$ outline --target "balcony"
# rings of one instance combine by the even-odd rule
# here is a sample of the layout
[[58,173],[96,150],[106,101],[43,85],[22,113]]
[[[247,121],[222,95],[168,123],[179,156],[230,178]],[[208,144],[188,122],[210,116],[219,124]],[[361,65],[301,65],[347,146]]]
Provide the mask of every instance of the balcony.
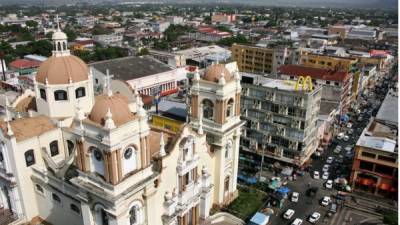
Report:
[[200,195],[201,191],[201,184],[198,179],[198,181],[196,183],[193,181],[192,181],[188,184],[186,186],[185,190],[180,192],[178,195],[178,205],[181,206],[189,205],[191,202],[199,200]]
[[178,174],[182,176],[183,175],[190,171],[191,169],[195,168],[198,164],[198,162],[200,158],[198,154],[194,154],[192,157],[186,160],[184,160],[178,161],[177,170]]

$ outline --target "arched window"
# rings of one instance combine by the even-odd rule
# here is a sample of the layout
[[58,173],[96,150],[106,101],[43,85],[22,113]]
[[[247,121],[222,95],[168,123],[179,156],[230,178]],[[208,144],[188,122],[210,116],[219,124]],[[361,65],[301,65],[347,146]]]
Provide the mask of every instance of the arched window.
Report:
[[232,150],[233,144],[232,140],[229,139],[226,145],[225,150],[225,157],[226,159],[230,158],[232,154]]
[[67,100],[67,92],[63,90],[58,90],[54,92],[54,97],[56,101],[65,100]]
[[105,174],[103,158],[103,155],[101,151],[96,147],[93,146],[89,148],[89,152],[91,152],[91,158],[92,172],[94,172],[102,176],[106,175]]
[[227,176],[224,181],[224,190],[225,194],[229,192],[229,186],[230,180],[229,176]]
[[95,214],[95,224],[98,225],[108,225],[109,223],[109,221],[107,213],[104,209],[102,205],[98,204],[96,204],[94,208]]
[[204,99],[202,102],[203,112],[203,116],[204,118],[212,120],[213,118],[213,112],[214,104],[208,99]]
[[76,98],[80,98],[85,96],[85,89],[84,87],[80,87],[76,89],[75,92]]
[[61,43],[59,42],[58,41],[57,46],[58,47],[57,51],[61,51]]
[[53,140],[50,144],[50,152],[52,157],[58,155],[59,153],[58,142],[56,139],[54,142]]
[[74,204],[71,204],[70,207],[71,210],[79,215],[80,215],[80,210],[78,206]]
[[73,142],[71,140],[67,140],[67,144],[68,152],[69,156],[71,154],[75,146]]
[[40,95],[42,99],[46,100],[47,98],[46,97],[46,93],[45,89],[40,89]]
[[38,184],[34,185],[36,186],[36,190],[41,193],[44,193],[44,191],[42,187]]
[[28,150],[24,153],[26,164],[27,168],[28,167],[35,164],[35,160],[34,151],[35,150],[32,149]]
[[227,104],[226,113],[226,118],[228,118],[234,115],[233,114],[234,103],[233,99],[230,99]]
[[52,197],[53,201],[58,202],[56,203],[61,203],[61,200],[59,196],[54,193],[52,193]]
[[142,224],[143,220],[143,212],[142,207],[143,209],[141,202],[137,201],[132,204],[130,209],[129,212],[129,225],[135,225]]
[[123,169],[124,175],[128,174],[132,172],[137,169],[137,150],[132,146],[128,146],[123,153]]
[[63,42],[63,51],[66,51],[66,44],[67,43]]

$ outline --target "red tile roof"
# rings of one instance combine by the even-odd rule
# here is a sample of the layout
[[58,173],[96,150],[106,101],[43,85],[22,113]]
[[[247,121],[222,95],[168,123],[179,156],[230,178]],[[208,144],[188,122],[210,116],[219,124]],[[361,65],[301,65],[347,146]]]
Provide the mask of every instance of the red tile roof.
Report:
[[41,64],[41,62],[29,60],[23,59],[17,59],[15,60],[8,65],[13,68],[23,69],[32,68],[36,68],[40,66]]
[[348,73],[344,72],[336,71],[328,69],[322,69],[318,68],[308,67],[297,65],[283,65],[285,66],[281,66],[278,70],[279,73],[287,75],[300,76],[309,76],[314,79],[318,79],[332,81],[337,81],[341,82],[346,81],[349,77]]

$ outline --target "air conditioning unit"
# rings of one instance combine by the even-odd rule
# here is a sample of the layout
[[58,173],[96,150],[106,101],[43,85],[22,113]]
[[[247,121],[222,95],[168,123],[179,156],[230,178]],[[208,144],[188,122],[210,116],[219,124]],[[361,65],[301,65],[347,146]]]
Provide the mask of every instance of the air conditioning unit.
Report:
[[292,122],[291,126],[292,124],[292,128],[294,128],[298,129],[300,125],[300,121],[296,120],[292,121]]
[[281,136],[285,136],[285,128],[281,127],[278,127],[277,130],[277,134]]

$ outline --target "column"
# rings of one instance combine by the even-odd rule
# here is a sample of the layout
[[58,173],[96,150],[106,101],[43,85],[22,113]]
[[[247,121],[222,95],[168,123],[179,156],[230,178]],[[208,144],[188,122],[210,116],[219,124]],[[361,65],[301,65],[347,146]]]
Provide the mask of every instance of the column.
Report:
[[94,225],[93,217],[92,212],[89,205],[87,203],[83,202],[81,202],[81,211],[83,220],[83,224],[86,225]]
[[2,188],[4,187],[0,187],[0,208],[3,207],[6,209],[8,209],[9,208],[6,195],[5,194],[3,189],[6,187]]
[[203,167],[202,172],[201,181],[202,189],[201,187],[200,204],[200,218],[205,219],[209,216],[209,214],[212,204],[211,194],[212,188],[211,180],[211,176],[207,171],[205,167]]
[[191,111],[192,115],[190,115],[194,118],[198,118],[198,95],[192,95],[191,98]]
[[18,218],[22,218],[23,217],[23,213],[21,204],[20,197],[17,186],[13,186],[15,187],[12,187],[9,193],[11,205],[11,208],[14,213],[17,214]]

